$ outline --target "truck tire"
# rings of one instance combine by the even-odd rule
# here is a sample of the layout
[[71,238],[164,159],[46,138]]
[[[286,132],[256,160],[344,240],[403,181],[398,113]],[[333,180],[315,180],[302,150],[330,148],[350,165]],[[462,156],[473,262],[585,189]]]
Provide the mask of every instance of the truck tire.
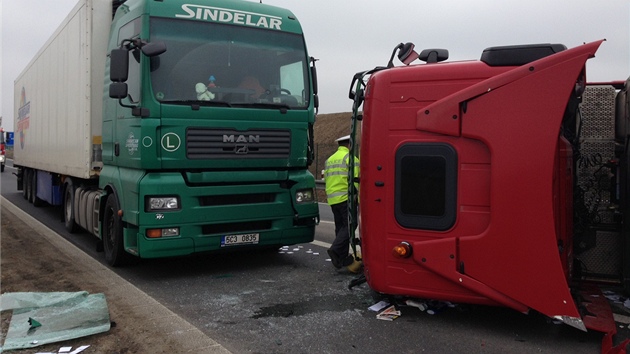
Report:
[[77,225],[75,221],[74,207],[74,203],[75,189],[73,184],[72,179],[68,178],[65,185],[64,189],[63,200],[63,219],[65,227],[68,232],[73,233],[77,231]]
[[130,263],[132,255],[127,253],[124,248],[123,231],[122,218],[117,214],[120,209],[118,198],[115,194],[110,194],[107,198],[105,206],[102,229],[103,233],[102,238],[107,263],[113,267],[121,266]]
[[28,170],[26,169],[22,169],[22,194],[24,199],[27,200],[28,200]]
[[24,190],[25,192],[25,199],[30,202],[31,201],[32,189],[32,181],[31,183],[32,175],[32,170],[30,169],[26,169],[25,172]]
[[39,207],[43,205],[43,201],[39,198],[37,196],[37,171],[33,170],[31,174],[31,199],[29,200],[35,207]]

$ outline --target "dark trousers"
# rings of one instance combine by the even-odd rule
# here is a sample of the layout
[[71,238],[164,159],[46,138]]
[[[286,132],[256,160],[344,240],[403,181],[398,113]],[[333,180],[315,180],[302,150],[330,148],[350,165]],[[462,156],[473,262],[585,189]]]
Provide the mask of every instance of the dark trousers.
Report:
[[348,204],[346,200],[344,202],[332,205],[330,205],[334,216],[335,228],[335,239],[330,248],[342,261],[348,257],[350,240],[349,237],[348,214]]

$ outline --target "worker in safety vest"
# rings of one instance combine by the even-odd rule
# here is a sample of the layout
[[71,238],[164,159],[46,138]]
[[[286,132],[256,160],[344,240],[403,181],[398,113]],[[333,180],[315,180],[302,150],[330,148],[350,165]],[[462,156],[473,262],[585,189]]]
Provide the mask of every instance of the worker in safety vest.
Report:
[[[353,272],[357,272],[360,268],[360,261],[355,260],[353,256],[349,254],[349,246],[350,244],[348,224],[348,172],[349,168],[348,163],[349,158],[350,136],[346,135],[336,140],[339,146],[336,152],[328,158],[325,165],[324,176],[328,203],[331,207],[334,216],[335,228],[335,239],[327,252],[331,259],[333,266],[338,269],[344,267]],[[354,160],[355,166],[354,172],[356,177],[358,177],[359,165],[359,161],[356,157]],[[358,189],[358,184],[354,184]]]

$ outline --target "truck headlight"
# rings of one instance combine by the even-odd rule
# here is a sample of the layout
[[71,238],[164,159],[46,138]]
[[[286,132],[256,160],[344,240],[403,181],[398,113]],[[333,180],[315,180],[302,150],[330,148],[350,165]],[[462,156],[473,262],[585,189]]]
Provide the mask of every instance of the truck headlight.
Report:
[[148,197],[146,205],[147,205],[147,211],[165,211],[176,210],[180,209],[179,197],[173,196],[165,197]]
[[307,189],[297,190],[295,197],[296,203],[300,204],[302,203],[313,202],[314,200],[314,190],[311,188]]

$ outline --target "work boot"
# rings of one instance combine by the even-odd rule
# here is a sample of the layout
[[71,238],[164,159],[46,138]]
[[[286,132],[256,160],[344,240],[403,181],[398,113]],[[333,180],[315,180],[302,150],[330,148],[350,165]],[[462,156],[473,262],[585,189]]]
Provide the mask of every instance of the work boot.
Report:
[[360,272],[363,264],[362,265],[362,261],[358,260],[357,260],[353,258],[353,262],[349,265],[347,267],[348,271],[352,272],[350,273],[355,273],[355,274]]

